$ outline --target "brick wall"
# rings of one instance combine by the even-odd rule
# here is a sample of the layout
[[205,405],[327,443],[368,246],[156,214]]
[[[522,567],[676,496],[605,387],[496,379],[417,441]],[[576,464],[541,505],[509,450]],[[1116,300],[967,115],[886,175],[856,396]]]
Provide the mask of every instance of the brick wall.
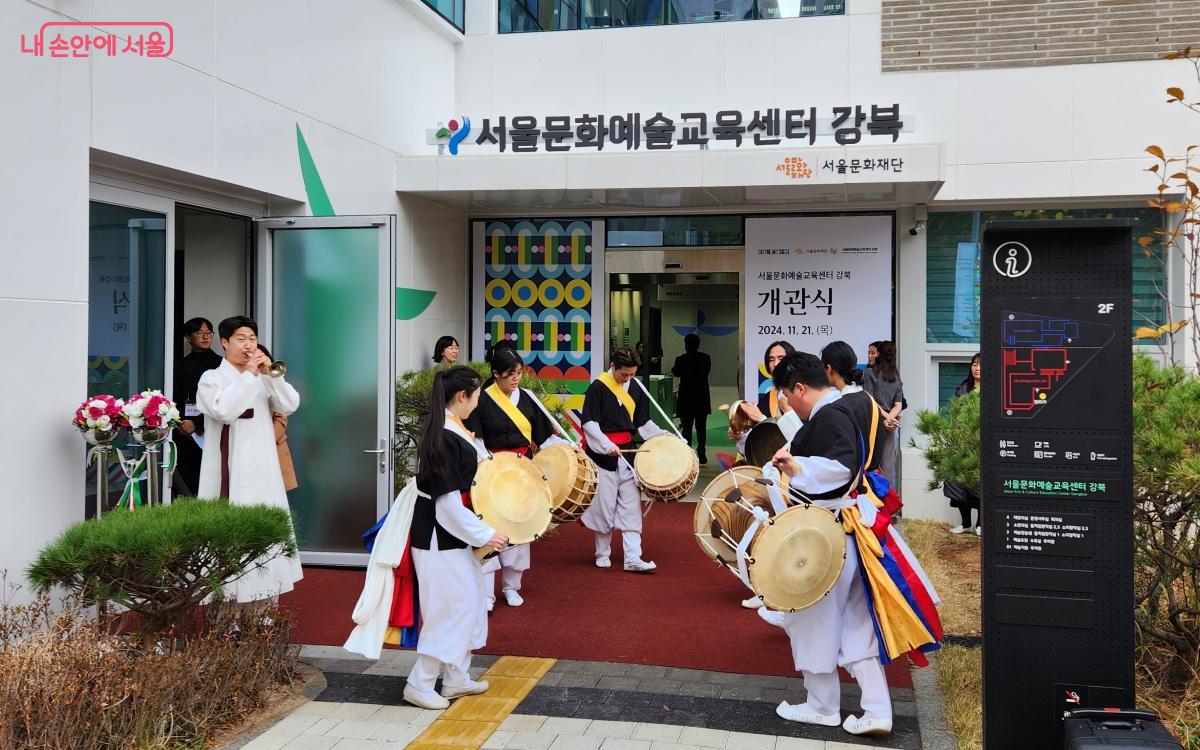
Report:
[[1013,67],[1155,59],[1163,53],[1188,46],[1200,49],[1200,0],[882,0],[882,67],[884,72],[949,69]]

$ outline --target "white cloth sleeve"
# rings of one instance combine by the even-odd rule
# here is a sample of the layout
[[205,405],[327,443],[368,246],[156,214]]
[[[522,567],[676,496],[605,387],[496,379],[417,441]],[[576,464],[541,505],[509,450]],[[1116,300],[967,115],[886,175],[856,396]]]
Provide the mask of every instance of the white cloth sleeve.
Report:
[[298,409],[300,398],[298,392],[285,379],[259,375],[264,385],[270,401],[271,411],[286,415],[290,415]]
[[202,376],[199,382],[197,392],[197,407],[205,416],[225,424],[232,424],[251,406],[258,395],[259,384],[256,377],[249,373],[243,372],[236,376],[231,382],[225,383],[220,382],[217,376],[208,377]]
[[482,438],[476,436],[472,441],[476,449],[477,457],[477,463],[486,459],[490,452],[488,450]]
[[644,441],[668,433],[650,419],[638,428],[638,433]]
[[852,477],[850,470],[837,461],[823,457],[809,457],[793,456],[793,460],[801,466],[801,473],[791,478],[789,483],[791,487],[807,494],[815,494],[833,491],[842,487],[851,481]]
[[589,421],[582,425],[589,447],[594,453],[601,454],[606,454],[616,447],[604,434],[596,421]]
[[456,537],[475,547],[483,547],[495,533],[494,529],[486,524],[477,516],[463,505],[461,493],[451,492],[439,496],[435,501],[435,516],[438,523]]
[[738,437],[735,442],[737,453],[743,456],[745,455],[746,445],[749,432],[738,433]]
[[544,448],[558,444],[569,444],[571,443],[557,434],[553,434],[545,440],[538,448]]

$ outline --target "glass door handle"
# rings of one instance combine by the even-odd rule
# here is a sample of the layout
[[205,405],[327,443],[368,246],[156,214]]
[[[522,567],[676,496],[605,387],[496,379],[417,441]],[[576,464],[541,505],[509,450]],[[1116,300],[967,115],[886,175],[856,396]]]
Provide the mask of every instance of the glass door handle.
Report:
[[378,464],[380,473],[386,473],[387,469],[386,442],[385,438],[378,441],[379,448],[375,449],[364,449],[363,453],[374,454],[378,456]]

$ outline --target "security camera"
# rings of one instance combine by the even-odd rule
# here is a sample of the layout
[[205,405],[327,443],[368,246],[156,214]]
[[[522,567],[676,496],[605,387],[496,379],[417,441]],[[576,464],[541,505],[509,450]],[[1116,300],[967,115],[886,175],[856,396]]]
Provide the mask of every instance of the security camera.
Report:
[[925,232],[926,228],[926,220],[917,220],[913,227],[908,230],[910,235],[914,237]]

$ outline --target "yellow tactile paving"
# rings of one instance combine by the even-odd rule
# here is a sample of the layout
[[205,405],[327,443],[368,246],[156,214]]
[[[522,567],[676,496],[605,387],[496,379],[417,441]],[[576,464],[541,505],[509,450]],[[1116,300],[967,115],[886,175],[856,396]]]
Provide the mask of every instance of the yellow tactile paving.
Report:
[[476,750],[485,742],[555,663],[555,659],[503,656],[480,678],[489,681],[489,690],[481,695],[459,698],[420,735],[408,746],[409,750],[429,750],[449,747]]

